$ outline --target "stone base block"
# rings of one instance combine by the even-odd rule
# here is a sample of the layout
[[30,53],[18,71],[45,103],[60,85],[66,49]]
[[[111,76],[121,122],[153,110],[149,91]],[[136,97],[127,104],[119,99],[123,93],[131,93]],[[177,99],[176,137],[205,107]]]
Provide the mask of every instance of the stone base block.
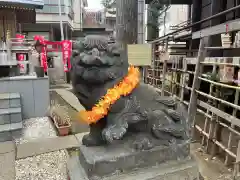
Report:
[[[79,156],[80,166],[84,171],[89,179],[101,179],[104,177],[111,177],[117,174],[119,177],[119,174],[128,174],[134,172],[139,169],[145,169],[139,171],[145,171],[147,167],[148,171],[156,171],[157,175],[163,177],[164,172],[161,170],[165,167],[166,171],[170,179],[172,172],[173,174],[178,173],[183,172],[188,171],[195,169],[194,173],[197,172],[197,168],[190,156],[190,147],[188,142],[177,144],[170,146],[158,145],[151,149],[150,150],[140,151],[135,150],[132,146],[137,137],[129,136],[124,139],[123,141],[119,141],[115,144],[107,146],[95,147],[87,147],[81,144],[80,145],[80,151]],[[197,177],[198,173],[196,174],[191,177]],[[81,138],[79,135],[78,138],[81,143]],[[182,176],[186,179],[186,175]],[[160,174],[160,170],[163,172]],[[188,178],[189,180],[194,178]],[[152,179],[150,178],[144,178],[147,179]],[[168,165],[172,163],[173,165]],[[174,168],[170,167],[174,166]]]
[[89,178],[84,169],[81,165],[78,157],[71,157],[69,158],[68,167],[68,171],[70,180],[199,180],[199,175],[198,168],[196,162],[192,159],[187,159],[179,161],[170,161],[153,167],[147,168],[142,168],[136,169],[130,172],[124,173],[115,173],[115,174],[103,177],[95,177]]

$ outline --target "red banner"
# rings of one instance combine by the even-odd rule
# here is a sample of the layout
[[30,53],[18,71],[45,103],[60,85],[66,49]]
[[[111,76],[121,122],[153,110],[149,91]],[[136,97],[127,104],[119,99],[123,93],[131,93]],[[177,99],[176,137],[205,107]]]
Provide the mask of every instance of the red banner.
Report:
[[72,41],[68,40],[65,40],[61,42],[62,46],[63,60],[64,68],[64,72],[68,72],[71,68],[70,57],[71,59],[72,49]]
[[[18,62],[19,60],[18,64],[20,68],[20,71],[24,71],[24,65],[19,61],[24,61],[24,54],[19,54],[18,52],[17,57]],[[16,34],[17,42],[23,42],[23,40],[25,37],[25,36],[20,34]]]
[[44,72],[47,72],[48,67],[47,62],[46,46],[46,44],[43,36],[36,35],[35,37],[34,35],[34,39],[35,41],[39,40],[39,41],[43,46],[42,45],[41,58],[41,63],[40,61],[42,68],[43,66]]

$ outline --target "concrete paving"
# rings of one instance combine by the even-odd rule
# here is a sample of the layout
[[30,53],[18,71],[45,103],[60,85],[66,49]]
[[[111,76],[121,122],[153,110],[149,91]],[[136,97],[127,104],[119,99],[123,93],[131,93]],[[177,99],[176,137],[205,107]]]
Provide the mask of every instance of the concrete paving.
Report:
[[78,111],[85,110],[85,109],[79,102],[75,95],[71,92],[65,89],[55,89],[56,93],[57,93],[70,105],[75,109]]
[[70,148],[79,147],[79,143],[80,143],[74,135],[69,135],[71,136],[59,137],[51,138],[40,140],[34,141],[30,141],[30,142],[17,145],[17,154],[16,158],[19,159],[26,158],[26,157],[38,155],[46,153]]
[[231,169],[228,169],[225,165],[224,167],[224,162],[223,162],[216,158],[213,159],[212,160],[210,155],[208,155],[201,150],[201,147],[199,143],[193,143],[195,144],[191,144],[191,153],[197,162],[198,164],[199,170],[201,174],[205,180],[232,180],[234,179],[232,175],[233,175],[233,173]]
[[30,141],[26,143],[16,145],[14,141],[2,142],[0,144],[0,180],[15,180],[15,160],[37,155],[70,148],[78,147],[80,142],[78,140],[74,135],[70,135],[70,136],[61,137],[57,137],[39,140],[36,140]]
[[15,151],[16,147],[15,143],[12,141],[8,141],[0,143],[0,154],[2,154],[10,152]]
[[[62,137],[59,137],[46,139],[33,141],[28,142],[23,144],[15,145],[15,143],[11,141],[2,143],[0,143],[0,180],[15,180],[15,159],[19,159],[28,157],[59,150],[63,149],[74,148],[79,147],[79,143],[81,143],[79,140],[83,133],[79,134]],[[203,176],[205,180],[231,180],[233,179],[232,175],[232,171],[226,168],[222,162],[216,159],[212,160],[211,161],[210,157],[203,152],[199,151],[199,144],[191,144],[191,153],[195,158],[197,162],[200,172]],[[73,162],[77,160],[72,159]],[[76,164],[78,162],[74,162]]]
[[7,142],[0,143],[0,180],[15,180],[15,144],[11,141]]

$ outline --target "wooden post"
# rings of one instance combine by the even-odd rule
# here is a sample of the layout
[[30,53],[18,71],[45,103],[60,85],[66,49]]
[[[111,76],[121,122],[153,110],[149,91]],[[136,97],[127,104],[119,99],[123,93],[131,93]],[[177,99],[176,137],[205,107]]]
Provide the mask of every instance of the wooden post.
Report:
[[174,77],[173,75],[174,79],[173,85],[172,94],[177,96],[177,73],[178,63],[178,59],[176,56],[174,59],[174,65],[175,63],[174,68]]
[[155,75],[154,77],[155,73],[154,75],[155,65],[156,55],[155,50],[156,52],[156,45],[154,42],[152,45],[152,52],[153,56],[152,59],[152,63],[151,72],[152,70],[151,75],[152,73],[151,81],[151,85],[154,85],[154,81]]
[[173,86],[174,72],[173,73],[174,65],[174,60],[173,58],[172,63],[171,74],[170,87],[169,91],[171,96],[173,96]]
[[[213,116],[213,112],[212,114],[211,112],[212,116],[210,120],[209,135],[209,139],[207,139],[206,151],[209,152],[211,138],[212,140],[214,133],[214,119],[212,118]],[[208,130],[207,129],[208,121],[209,121],[208,117],[205,118],[204,131]],[[211,84],[210,85],[210,90],[209,94],[212,95],[213,95],[213,86],[215,85]],[[217,68],[217,67],[215,64],[213,67],[212,74],[216,74]],[[202,145],[204,145],[205,137],[206,136],[203,136],[202,141]],[[211,104],[213,100],[209,98],[208,103]],[[207,110],[207,114],[211,113],[210,112],[208,108]],[[215,62],[217,62],[217,59],[215,59]]]
[[[162,83],[161,92],[161,96],[164,96],[165,84],[166,79],[167,65],[167,59],[163,59],[163,68]],[[168,50],[168,38],[166,41],[165,47],[165,51],[167,54]]]
[[234,170],[233,174],[234,180],[237,176],[239,171],[240,155],[240,141],[238,141],[237,155],[235,164],[234,165]]
[[180,84],[181,82],[181,72],[179,70],[181,67],[181,59],[178,55],[176,59],[177,61],[176,60],[177,64],[176,69],[176,73],[175,88],[175,93],[177,97],[180,97],[179,93],[180,89],[180,86],[178,86],[182,84]]
[[[228,147],[226,147],[230,150],[231,150],[232,142],[233,132],[230,131],[228,142]],[[234,104],[238,105],[239,98],[240,92],[239,90],[236,90],[235,93],[235,97]],[[226,165],[230,164],[229,163],[229,154],[226,153],[225,164]],[[236,107],[235,109],[234,107],[233,114],[231,114],[235,117],[236,117],[237,111]],[[234,128],[236,127],[232,124],[231,123],[231,128],[235,129]],[[240,152],[240,149],[239,150]],[[240,157],[240,154],[239,155]]]
[[190,126],[191,123],[193,130],[192,128],[191,136],[192,134],[191,138],[193,138],[195,126],[195,119],[197,108],[197,95],[196,90],[198,90],[200,85],[200,82],[199,77],[201,76],[203,68],[202,67],[201,62],[203,62],[206,56],[206,54],[207,50],[205,48],[208,44],[209,37],[205,37],[201,39],[200,42],[198,54],[197,60],[195,68],[195,73],[193,82],[192,89],[189,106],[188,109],[188,115],[187,122]]
[[183,102],[184,100],[185,85],[186,79],[187,64],[186,60],[183,59],[183,69],[182,67],[183,72],[182,77],[182,81],[181,86],[182,84],[181,90],[180,101]]
[[[213,135],[212,139],[214,139],[218,141],[221,139],[221,129],[222,129],[220,124],[218,122],[220,117],[213,113],[212,112],[211,121],[214,122],[214,128]],[[213,158],[217,153],[219,149],[218,145],[215,143],[213,143],[213,146],[210,153]],[[220,110],[222,110],[222,104],[220,103],[216,100],[214,100],[214,106]],[[216,91],[215,96],[216,98],[220,98],[220,88],[222,87],[216,86]]]
[[12,50],[11,52],[12,47],[11,40],[9,39],[6,40],[7,56],[7,61],[12,61]]

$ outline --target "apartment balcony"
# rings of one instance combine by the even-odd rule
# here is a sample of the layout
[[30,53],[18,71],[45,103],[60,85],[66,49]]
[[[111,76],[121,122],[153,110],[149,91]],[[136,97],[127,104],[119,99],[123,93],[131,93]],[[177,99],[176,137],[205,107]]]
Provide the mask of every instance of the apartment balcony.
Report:
[[[192,4],[192,0],[170,0],[172,1],[166,0],[160,0],[158,1],[162,4],[169,4],[170,1],[170,4],[177,4],[175,5],[180,4]],[[147,4],[151,4],[149,3],[154,2],[154,0],[146,0],[145,3]]]
[[105,29],[106,27],[106,25],[105,24],[95,23],[90,22],[86,21],[84,21],[83,24],[83,29]]
[[74,12],[71,5],[65,3],[65,1],[63,0],[60,1],[61,13],[62,14],[60,18],[59,13],[59,9],[58,0],[44,0],[44,5],[43,9],[39,10],[36,10],[36,23],[59,23],[61,19],[64,23],[67,23],[72,29],[73,27]]

